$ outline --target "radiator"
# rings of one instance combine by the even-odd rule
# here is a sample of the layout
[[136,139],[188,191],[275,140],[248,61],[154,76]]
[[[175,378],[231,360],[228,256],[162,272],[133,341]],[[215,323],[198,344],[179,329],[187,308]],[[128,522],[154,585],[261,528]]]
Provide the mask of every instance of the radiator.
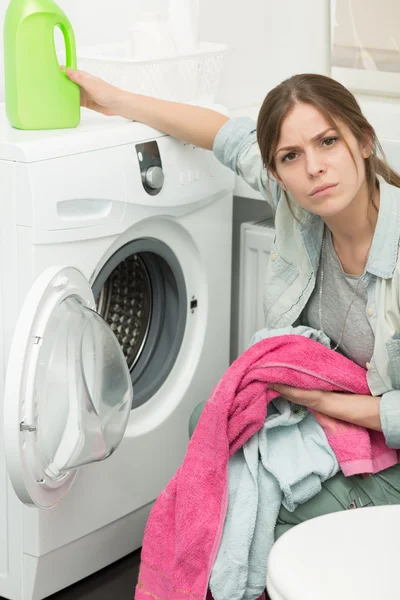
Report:
[[275,235],[274,223],[272,218],[260,221],[245,222],[241,225],[240,240],[239,302],[238,315],[238,342],[237,355],[241,354],[248,346],[252,335],[264,326],[263,298],[266,269],[269,258],[271,246]]

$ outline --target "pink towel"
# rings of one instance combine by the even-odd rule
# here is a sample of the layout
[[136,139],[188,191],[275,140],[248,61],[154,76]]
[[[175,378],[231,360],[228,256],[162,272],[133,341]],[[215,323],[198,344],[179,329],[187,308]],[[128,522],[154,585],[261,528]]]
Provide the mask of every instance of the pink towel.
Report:
[[[135,596],[135,600],[186,600],[191,597],[203,600],[206,596],[209,579],[221,538],[228,497],[228,460],[265,422],[267,404],[279,394],[267,388],[268,382],[282,383],[306,389],[334,390],[362,394],[369,394],[365,370],[341,355],[310,339],[295,335],[286,335],[263,340],[251,347],[231,365],[211,394],[190,442],[182,465],[157,500],[151,512],[146,529],[142,548],[140,572]],[[397,463],[397,452],[388,448],[381,433],[373,432],[316,414],[345,474],[375,472]]]

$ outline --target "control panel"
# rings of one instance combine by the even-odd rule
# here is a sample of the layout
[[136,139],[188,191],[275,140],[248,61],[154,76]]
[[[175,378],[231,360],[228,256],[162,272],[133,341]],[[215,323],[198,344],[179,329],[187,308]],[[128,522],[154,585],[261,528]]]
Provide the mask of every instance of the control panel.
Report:
[[164,183],[164,175],[160,153],[158,145],[156,141],[152,141],[148,142],[142,143],[136,145],[136,151],[140,167],[142,185],[147,193],[153,196],[160,192]]

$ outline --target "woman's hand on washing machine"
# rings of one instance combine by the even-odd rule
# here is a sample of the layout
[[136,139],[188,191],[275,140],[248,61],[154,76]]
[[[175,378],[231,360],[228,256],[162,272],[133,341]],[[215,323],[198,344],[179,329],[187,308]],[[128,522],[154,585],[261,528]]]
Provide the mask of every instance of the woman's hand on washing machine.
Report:
[[69,79],[80,86],[81,100],[81,106],[90,109],[108,116],[114,116],[118,114],[118,110],[119,98],[124,92],[118,88],[109,84],[103,80],[83,71],[74,70],[68,67],[65,71]]
[[212,150],[215,138],[219,130],[229,119],[225,114],[206,108],[137,94],[112,86],[101,79],[83,71],[79,71],[68,68],[66,73],[70,80],[79,85],[81,90],[81,105],[88,108],[109,116],[120,116],[132,121],[137,121],[198,147]]

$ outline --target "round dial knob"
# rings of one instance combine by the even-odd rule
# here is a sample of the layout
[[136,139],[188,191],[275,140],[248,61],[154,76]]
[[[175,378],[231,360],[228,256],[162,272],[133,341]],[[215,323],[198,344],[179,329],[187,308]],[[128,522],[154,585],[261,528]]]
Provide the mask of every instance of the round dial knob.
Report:
[[162,188],[164,180],[164,176],[162,168],[158,166],[153,166],[148,168],[145,172],[144,177],[145,182],[151,189],[158,190]]

